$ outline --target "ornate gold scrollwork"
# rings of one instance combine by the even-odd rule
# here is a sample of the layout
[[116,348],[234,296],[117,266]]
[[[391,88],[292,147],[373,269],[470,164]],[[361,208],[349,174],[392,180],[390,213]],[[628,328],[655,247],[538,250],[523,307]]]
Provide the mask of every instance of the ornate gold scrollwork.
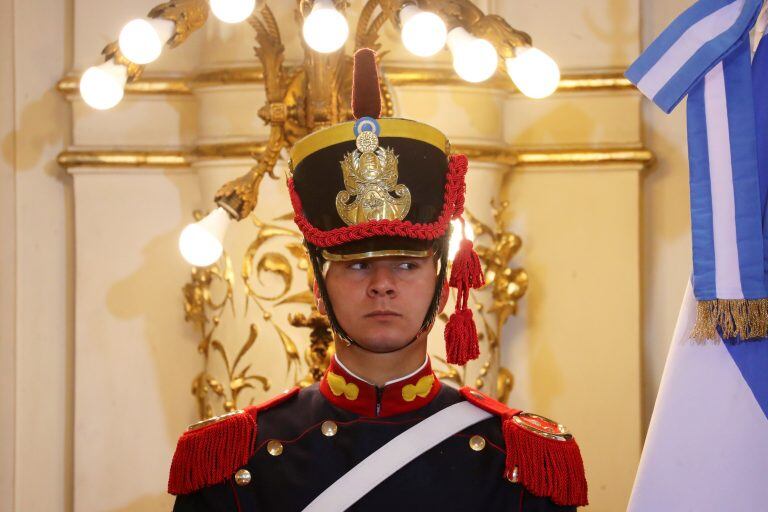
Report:
[[[328,365],[333,351],[332,336],[327,318],[317,312],[311,290],[314,279],[306,252],[299,232],[251,217],[256,229],[256,235],[244,253],[241,275],[243,285],[246,291],[245,316],[251,303],[256,305],[264,321],[272,327],[286,357],[288,372],[299,386],[308,386],[320,379]],[[213,332],[222,320],[222,312],[229,303],[234,316],[233,290],[235,277],[230,257],[225,253],[219,262],[209,267],[193,269],[191,281],[184,286],[186,320],[197,325],[201,338],[198,349],[204,358],[204,370],[193,380],[192,391],[198,401],[200,418],[207,418],[216,414],[210,395],[221,398],[224,413],[243,407],[239,400],[241,391],[254,388],[254,383],[260,383],[263,390],[270,389],[270,381],[266,377],[250,373],[251,364],[243,364],[254,347],[258,336],[257,326],[251,322],[248,337],[240,347],[235,358],[231,359],[225,344],[213,338]],[[302,362],[297,344],[285,329],[286,325],[310,328],[310,343],[304,354],[305,373],[302,377]],[[218,354],[226,369],[227,379],[217,379],[211,369],[211,349]],[[311,306],[308,315],[294,311],[287,312],[284,318],[286,323],[279,322],[276,308],[287,306]],[[276,277],[282,284],[277,293],[267,293],[262,289],[268,287],[265,280],[268,275]],[[294,267],[306,273],[306,280],[302,280],[302,290],[293,294],[289,293],[297,277],[294,272]],[[219,303],[212,299],[212,285],[216,282],[224,285],[224,297]],[[270,250],[266,246],[271,240],[282,240],[279,250]],[[274,219],[278,222],[290,220],[293,216],[289,214]],[[199,220],[202,216],[198,211],[195,216]]]
[[[251,324],[249,337],[241,347],[231,364],[225,348],[221,342],[214,338],[214,333],[221,321],[221,315],[229,304],[234,315],[233,293],[234,275],[230,257],[225,253],[215,265],[203,268],[193,267],[190,282],[183,287],[185,314],[185,320],[195,325],[201,338],[197,348],[204,358],[204,369],[193,379],[192,394],[197,398],[198,412],[201,418],[207,418],[214,415],[211,393],[223,400],[223,408],[225,412],[236,411],[238,396],[242,390],[253,387],[253,382],[259,382],[264,390],[268,390],[270,386],[269,380],[260,375],[249,373],[250,365],[239,367],[243,357],[253,345],[257,336],[255,325]],[[221,356],[227,371],[227,380],[224,384],[212,374],[210,362],[211,349]],[[216,282],[224,286],[223,297],[220,301],[214,301],[212,287]],[[193,216],[198,220],[203,217],[202,212],[196,211]]]

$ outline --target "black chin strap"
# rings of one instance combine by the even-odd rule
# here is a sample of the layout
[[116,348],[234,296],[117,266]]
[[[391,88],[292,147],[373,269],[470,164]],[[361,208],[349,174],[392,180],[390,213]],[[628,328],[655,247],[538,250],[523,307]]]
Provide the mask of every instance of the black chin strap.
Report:
[[322,268],[324,261],[320,249],[312,244],[305,242],[314,273],[320,295],[325,305],[331,328],[339,337],[350,345],[354,345],[368,352],[382,354],[397,352],[406,348],[416,341],[422,334],[430,329],[436,318],[447,270],[448,237],[444,236],[437,240],[435,246],[440,255],[440,268],[437,278],[432,301],[419,330],[408,342],[397,348],[385,350],[378,350],[367,347],[349,336],[340,325],[334,313],[332,303],[328,295]]

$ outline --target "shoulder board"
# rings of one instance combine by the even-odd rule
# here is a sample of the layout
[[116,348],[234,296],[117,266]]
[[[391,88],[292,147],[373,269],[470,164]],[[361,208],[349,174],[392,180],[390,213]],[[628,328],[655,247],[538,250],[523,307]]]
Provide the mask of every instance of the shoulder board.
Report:
[[519,483],[534,495],[548,497],[556,504],[566,506],[584,506],[588,504],[587,487],[582,458],[576,441],[564,426],[545,417],[511,408],[481,392],[468,387],[464,387],[459,390],[463,397],[475,405],[502,418],[502,429],[506,446],[505,477],[513,483]]
[[522,411],[508,407],[508,406],[473,388],[465,386],[459,389],[460,393],[464,398],[478,407],[499,416],[510,416],[522,412]]
[[300,387],[295,387],[261,404],[208,419],[190,425],[178,441],[171,466],[168,484],[168,492],[173,495],[186,494],[196,491],[204,487],[218,484],[229,477],[252,456],[257,437],[257,414],[288,400],[299,392]]

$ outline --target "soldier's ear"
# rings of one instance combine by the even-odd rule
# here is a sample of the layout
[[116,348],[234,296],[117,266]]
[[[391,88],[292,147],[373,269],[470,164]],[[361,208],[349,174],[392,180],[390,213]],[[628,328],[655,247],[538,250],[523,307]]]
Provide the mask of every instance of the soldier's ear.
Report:
[[448,280],[444,278],[443,282],[440,299],[438,307],[438,314],[442,313],[446,305],[449,295],[449,289]]
[[324,302],[320,293],[317,281],[315,281],[313,287],[313,291],[317,309],[319,313],[323,315],[327,315],[327,311]]

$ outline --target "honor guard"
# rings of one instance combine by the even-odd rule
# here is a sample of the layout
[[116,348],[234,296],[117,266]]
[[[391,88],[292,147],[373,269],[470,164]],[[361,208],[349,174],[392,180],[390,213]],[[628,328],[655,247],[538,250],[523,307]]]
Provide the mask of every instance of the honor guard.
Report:
[[303,389],[295,388],[267,402],[195,424],[180,437],[172,464],[167,491],[177,496],[174,511],[316,511],[469,510],[566,511],[587,504],[587,487],[580,450],[568,430],[554,421],[507,406],[471,388],[454,389],[439,382],[426,355],[426,337],[448,297],[448,285],[457,289],[456,307],[445,329],[447,361],[460,366],[479,355],[476,327],[467,303],[469,290],[484,285],[481,267],[471,241],[463,238],[448,275],[448,248],[451,220],[462,218],[467,157],[451,153],[447,137],[429,125],[406,119],[380,117],[381,99],[374,51],[362,48],[355,55],[352,108],[356,119],[314,132],[297,142],[291,150],[291,178],[287,181],[296,222],[304,237],[316,280],[315,294],[320,312],[327,314],[336,339],[336,352],[321,382]]

